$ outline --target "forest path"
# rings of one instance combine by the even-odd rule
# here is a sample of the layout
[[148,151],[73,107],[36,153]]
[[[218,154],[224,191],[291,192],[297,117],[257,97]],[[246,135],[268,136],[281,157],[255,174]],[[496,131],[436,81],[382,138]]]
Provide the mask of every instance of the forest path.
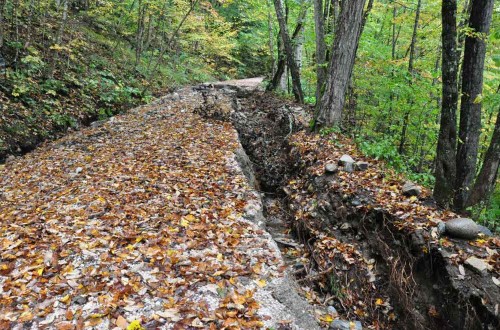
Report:
[[[49,143],[24,156],[8,161],[0,172],[0,329],[38,329],[43,327],[61,329],[125,329],[133,321],[149,329],[222,328],[246,328],[316,329],[316,322],[306,311],[309,307],[296,293],[287,277],[281,254],[271,237],[262,227],[262,206],[259,195],[244,176],[244,155],[237,133],[230,123],[206,119],[196,114],[196,109],[205,102],[202,93],[194,88],[186,88],[154,102]],[[255,87],[260,84],[261,78],[235,82],[238,86]]]
[[244,88],[255,89],[259,88],[264,80],[264,77],[256,77],[252,78],[242,79],[236,80],[232,80],[217,82],[213,84],[215,85],[227,85],[239,87]]

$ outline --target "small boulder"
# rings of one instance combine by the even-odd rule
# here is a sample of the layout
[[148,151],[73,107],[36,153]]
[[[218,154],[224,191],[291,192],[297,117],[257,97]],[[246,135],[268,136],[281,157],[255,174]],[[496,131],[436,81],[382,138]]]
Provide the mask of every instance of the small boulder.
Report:
[[340,158],[339,163],[339,165],[344,166],[348,163],[353,164],[355,163],[354,159],[350,156],[346,154],[345,154]]
[[458,218],[447,221],[445,225],[445,234],[451,237],[471,240],[476,239],[481,231],[482,233],[482,228],[478,225],[471,219],[467,218]]
[[332,163],[327,163],[325,166],[325,173],[330,174],[334,174],[338,172],[338,166],[336,164]]
[[485,272],[488,268],[488,267],[487,263],[483,260],[473,256],[466,259],[465,264],[474,271],[481,274],[481,273]]
[[403,186],[402,191],[404,195],[409,196],[418,196],[421,194],[422,190],[422,188],[412,182],[408,181]]
[[332,330],[362,330],[362,326],[361,322],[357,321],[350,321],[340,320],[338,319],[333,321],[330,325],[329,329]]
[[352,163],[346,163],[343,168],[344,171],[350,173],[354,172],[354,164]]
[[362,161],[357,161],[354,166],[356,171],[364,171],[368,169],[370,163]]

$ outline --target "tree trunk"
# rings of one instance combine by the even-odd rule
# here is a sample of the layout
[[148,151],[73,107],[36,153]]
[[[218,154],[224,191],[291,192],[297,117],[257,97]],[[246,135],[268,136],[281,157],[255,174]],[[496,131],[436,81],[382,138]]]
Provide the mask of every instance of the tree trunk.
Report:
[[340,124],[343,109],[345,101],[345,94],[355,61],[357,45],[359,41],[361,27],[365,0],[353,0],[351,1],[342,1],[342,8],[337,27],[326,85],[325,92],[322,98],[320,108],[315,117],[315,126],[331,126]]
[[274,76],[277,68],[276,67],[276,62],[274,56],[274,36],[273,21],[271,12],[271,5],[269,0],[266,1],[267,4],[268,14],[268,25],[269,43],[268,41],[269,52],[271,59],[271,71],[273,78]]
[[[286,91],[286,83],[287,79],[285,79],[284,85],[282,77],[287,70],[286,59],[286,54],[284,54],[284,50],[283,43],[281,37],[281,31],[278,38],[278,62],[276,71],[272,79],[265,90],[269,91],[273,91],[277,89],[278,85],[282,84],[282,89]],[[297,24],[292,35],[292,43],[294,43],[303,27],[304,22],[307,11],[307,7],[304,7],[304,10],[300,14],[298,18]]]
[[442,98],[440,128],[437,146],[435,175],[436,179],[433,195],[436,201],[440,206],[447,207],[452,201],[454,193],[454,187],[456,171],[456,165],[455,161],[456,155],[456,114],[458,102],[458,58],[459,54],[457,51],[457,21],[456,17],[457,9],[457,0],[443,0],[442,5]]
[[323,0],[314,0],[314,17],[315,23],[316,45],[316,72],[317,76],[316,91],[316,106],[319,106],[322,94],[322,92],[326,75],[326,46],[324,37],[325,33],[324,28],[324,22],[325,24],[323,13]]
[[[411,88],[413,81],[414,69],[415,53],[415,49],[417,41],[417,36],[419,20],[420,16],[421,4],[422,0],[418,0],[413,29],[412,37],[410,45],[409,58],[408,71],[410,74],[410,79],[409,84]],[[411,107],[412,107],[414,103],[413,99],[410,99],[409,109],[405,112],[403,122],[399,146],[398,150],[399,154],[403,154],[406,141],[406,139],[410,118]]]
[[481,102],[483,82],[483,75],[486,46],[485,39],[489,32],[492,16],[494,0],[473,0],[469,22],[469,26],[476,34],[466,36],[464,52],[464,57],[462,71],[462,92],[460,114],[459,136],[456,163],[457,169],[454,204],[455,209],[459,210],[463,210],[466,205],[472,183],[476,174],[476,169],[481,123]]
[[290,70],[292,78],[293,89],[293,93],[297,102],[302,103],[304,102],[304,99],[300,79],[300,73],[295,61],[293,49],[291,41],[288,32],[284,16],[283,11],[281,0],[274,0],[274,4],[278,22],[279,23],[281,36],[284,46],[286,56],[287,64]]
[[5,4],[5,0],[0,0],[0,52],[2,51],[4,40],[4,16],[3,16]]
[[491,195],[495,187],[497,177],[500,163],[500,111],[499,109],[492,138],[484,159],[483,165],[479,174],[475,182],[474,188],[473,188],[467,201],[466,206],[472,206],[488,199]]

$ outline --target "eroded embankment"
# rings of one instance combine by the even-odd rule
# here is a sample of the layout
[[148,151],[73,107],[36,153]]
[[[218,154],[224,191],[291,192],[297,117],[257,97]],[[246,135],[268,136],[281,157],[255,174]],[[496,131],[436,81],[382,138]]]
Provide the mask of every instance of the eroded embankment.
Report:
[[[304,254],[291,261],[300,284],[315,289],[315,293],[308,292],[308,298],[315,303],[334,307],[342,319],[358,319],[368,328],[417,329],[494,329],[500,327],[498,314],[500,291],[493,278],[499,278],[498,238],[470,241],[455,240],[439,236],[436,229],[437,223],[456,217],[452,212],[436,210],[426,192],[419,198],[402,196],[401,189],[404,179],[383,168],[383,163],[364,158],[357,152],[350,141],[340,136],[331,135],[324,137],[306,134],[304,128],[308,121],[306,110],[263,93],[248,94],[236,89],[236,98],[229,97],[228,103],[238,111],[229,116],[240,134],[240,139],[254,166],[260,188],[265,194],[264,202],[270,227],[284,225],[271,222],[277,217],[285,217],[296,236],[304,245]],[[325,171],[325,164],[336,164],[343,154],[349,154],[357,160],[367,161],[369,167],[363,171],[343,172],[342,168]],[[464,266],[464,261],[471,256],[476,256],[487,264],[487,271],[479,272],[473,267]],[[212,104],[205,108],[212,109],[211,117],[223,116],[223,106]]]

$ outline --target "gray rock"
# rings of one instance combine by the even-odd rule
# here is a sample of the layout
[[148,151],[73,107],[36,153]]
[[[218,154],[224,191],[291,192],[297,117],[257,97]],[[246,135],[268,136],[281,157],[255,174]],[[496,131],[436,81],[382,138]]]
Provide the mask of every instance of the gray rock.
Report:
[[356,321],[335,320],[330,324],[329,330],[362,330],[362,326],[361,322],[357,321]]
[[466,239],[470,240],[475,239],[479,236],[478,235],[482,230],[479,225],[476,224],[472,219],[466,218],[458,218],[447,221],[445,225],[445,234],[448,236],[458,238]]
[[338,315],[338,313],[334,306],[328,306],[327,310],[329,314],[334,315]]
[[346,154],[345,154],[340,158],[339,163],[339,165],[344,166],[347,164],[353,164],[355,163],[354,159],[350,156]]
[[491,230],[484,226],[480,225],[478,225],[480,232],[481,233],[485,235],[486,236],[493,236],[493,232],[492,234]]
[[439,235],[443,235],[444,234],[446,230],[446,226],[444,222],[443,223],[442,221],[437,224],[437,232]]
[[370,163],[362,161],[359,161],[355,163],[355,167],[354,165],[356,171],[364,171],[368,169]]
[[485,272],[488,268],[488,267],[487,263],[483,260],[473,256],[474,257],[469,257],[465,262],[466,265],[473,270],[479,273],[481,273]]
[[354,167],[353,163],[346,163],[343,168],[344,171],[350,173],[354,172]]
[[330,174],[334,174],[338,172],[338,166],[335,164],[331,163],[327,163],[325,166],[325,173]]
[[408,181],[403,186],[402,191],[404,195],[409,196],[418,196],[421,194],[422,190],[422,188],[412,182]]
[[81,296],[77,296],[72,299],[75,304],[82,305],[86,304],[88,300],[87,299],[86,297]]

